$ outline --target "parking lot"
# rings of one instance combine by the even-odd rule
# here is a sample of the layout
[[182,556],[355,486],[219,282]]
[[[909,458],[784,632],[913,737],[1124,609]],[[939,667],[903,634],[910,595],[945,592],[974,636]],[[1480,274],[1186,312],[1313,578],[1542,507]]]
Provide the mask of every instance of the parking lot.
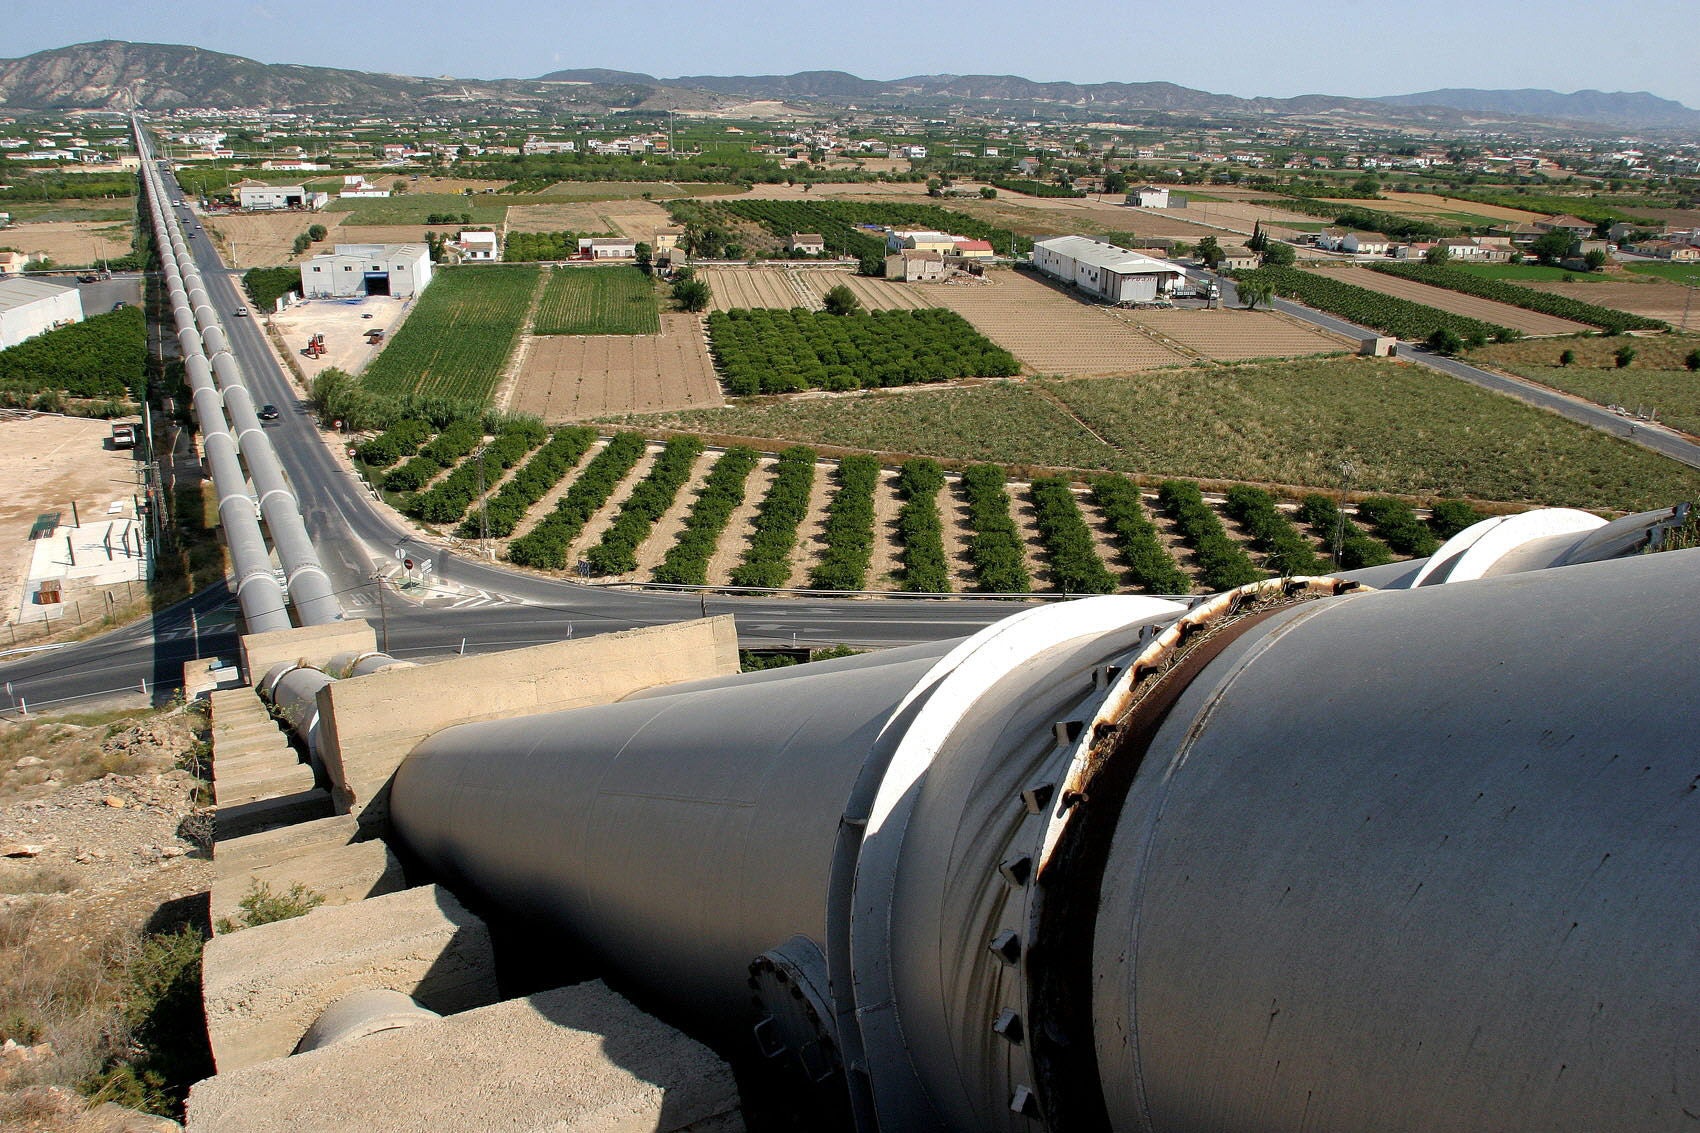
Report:
[[[387,342],[413,307],[411,298],[368,297],[354,300],[307,300],[273,316],[269,320],[281,333],[284,345],[309,380],[326,367],[335,367],[356,375],[360,374],[378,352],[382,344],[370,344],[365,336],[368,331],[382,328]],[[322,357],[310,358],[302,352],[315,334],[324,334],[326,352]]]

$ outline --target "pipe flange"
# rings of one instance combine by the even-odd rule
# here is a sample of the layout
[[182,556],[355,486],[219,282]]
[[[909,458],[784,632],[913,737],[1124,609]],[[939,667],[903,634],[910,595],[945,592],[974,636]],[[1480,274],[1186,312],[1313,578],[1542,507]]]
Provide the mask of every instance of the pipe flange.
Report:
[[748,980],[752,1003],[760,1017],[753,1029],[759,1052],[818,1087],[839,1077],[842,1067],[831,1021],[832,1015],[825,992],[827,976],[825,959],[814,942],[799,934],[780,947],[763,953],[750,963]]

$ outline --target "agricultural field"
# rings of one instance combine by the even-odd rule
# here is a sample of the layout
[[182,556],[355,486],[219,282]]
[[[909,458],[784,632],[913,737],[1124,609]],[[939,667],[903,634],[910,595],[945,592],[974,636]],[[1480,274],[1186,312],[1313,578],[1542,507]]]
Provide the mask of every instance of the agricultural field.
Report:
[[[1006,250],[1009,230],[1023,237],[1049,237],[1064,231],[1096,236],[1111,232],[1134,232],[1141,238],[1167,238],[1195,243],[1207,235],[1223,236],[1220,231],[1185,221],[1188,210],[1151,210],[1126,207],[1116,200],[1021,198],[1000,197],[992,200],[964,200],[952,202],[952,208],[976,218],[1004,236],[991,238],[1001,254]],[[1250,234],[1254,223],[1223,217],[1222,226]]]
[[1523,285],[1532,289],[1569,297],[1667,323],[1681,330],[1686,316],[1688,329],[1700,329],[1700,298],[1693,289],[1663,280],[1656,279],[1651,281],[1623,282],[1531,282]]
[[1515,264],[1505,263],[1477,264],[1454,261],[1449,265],[1455,270],[1486,279],[1502,280],[1514,283],[1545,282],[1605,282],[1615,277],[1602,273],[1576,272],[1559,267],[1531,263]]
[[527,345],[517,381],[504,408],[537,416],[550,423],[585,419],[619,413],[642,413],[723,404],[721,390],[696,317],[682,314],[660,315],[660,334],[639,336],[554,336],[534,338]]
[[0,231],[0,246],[35,255],[45,255],[55,264],[63,266],[80,266],[97,265],[101,259],[119,259],[132,253],[133,224],[126,219],[114,222],[109,220],[57,220],[14,223]]
[[1485,278],[1444,265],[1431,265],[1424,263],[1384,263],[1372,265],[1372,271],[1411,283],[1434,286],[1488,300],[1507,304],[1556,318],[1580,323],[1614,333],[1636,330],[1666,330],[1665,326],[1624,312],[1521,286],[1516,283]]
[[1657,262],[1659,263],[1636,263],[1627,265],[1626,270],[1637,276],[1645,276],[1680,284],[1689,287],[1700,287],[1700,263]]
[[[1154,477],[1177,476],[1309,487],[1337,487],[1341,460],[1354,462],[1354,490],[1424,496],[1452,495],[1513,503],[1627,510],[1661,506],[1700,494],[1700,472],[1548,413],[1404,363],[1355,357],[1144,373],[1129,379],[1064,380],[814,400],[762,401],[724,408],[624,419],[622,423],[853,448],[883,453],[1049,468],[1108,469]],[[1094,438],[1070,413],[1105,439]]]
[[984,335],[1020,359],[1026,372],[1052,374],[1117,374],[1183,364],[1190,360],[1133,327],[1023,271],[997,271],[977,285],[939,285],[928,290],[940,304],[962,315]]
[[1565,335],[1587,333],[1595,329],[1588,325],[1461,293],[1361,268],[1324,268],[1315,273],[1338,281],[1493,325],[1506,327],[1528,335]]
[[1496,205],[1463,200],[1427,193],[1384,191],[1385,200],[1370,202],[1370,207],[1383,211],[1402,214],[1425,213],[1432,215],[1457,214],[1472,214],[1497,224],[1514,223],[1531,223],[1549,214]]
[[[1470,361],[1497,367],[1603,405],[1619,405],[1633,411],[1656,411],[1660,421],[1694,435],[1700,435],[1700,376],[1685,367],[1686,356],[1700,349],[1700,336],[1669,336],[1578,340],[1564,343],[1536,343],[1494,344],[1471,352]],[[1626,344],[1638,353],[1629,368],[1617,368],[1612,353]],[[1568,349],[1576,356],[1573,365],[1559,366],[1559,354]]]
[[737,395],[796,392],[812,388],[842,391],[857,388],[906,385],[968,377],[1011,376],[1020,370],[1015,358],[974,331],[968,322],[952,312],[934,309],[871,312],[841,316],[812,311],[759,309],[712,313],[708,321],[712,353],[730,392]]
[[1221,361],[1300,356],[1356,349],[1357,344],[1275,312],[1222,308],[1211,310],[1132,310],[1112,312],[1115,317],[1135,324],[1202,357]]
[[831,287],[846,285],[866,310],[918,309],[942,306],[935,298],[936,287],[884,280],[841,271],[799,269],[792,273],[815,299],[817,307]]
[[1337,207],[1343,211],[1355,208],[1366,208],[1413,220],[1424,221],[1444,226],[1467,226],[1483,228],[1506,222],[1481,211],[1492,206],[1474,206],[1464,202],[1445,202],[1438,198],[1432,199],[1441,203],[1427,203],[1403,197],[1390,197],[1385,200],[1368,200],[1353,198],[1313,198]]
[[662,205],[639,199],[616,199],[605,201],[586,201],[540,196],[505,199],[519,201],[548,201],[544,203],[511,204],[508,208],[506,225],[508,232],[543,232],[566,231],[620,235],[647,242],[652,241],[655,229],[669,224],[669,219]]
[[[485,226],[499,227],[505,219],[507,203],[504,199],[499,204],[493,196],[477,194],[470,196],[445,193],[410,193],[386,198],[333,198],[326,211],[332,213],[347,213],[346,226],[379,226],[436,224],[440,226],[457,226],[462,223]],[[432,215],[453,217],[451,221],[430,221]],[[464,213],[470,219],[460,220]]]
[[698,278],[710,286],[710,311],[728,311],[734,309],[785,309],[805,305],[804,299],[792,284],[790,273],[776,269],[699,268]]
[[[238,269],[289,264],[326,251],[339,240],[346,241],[350,238],[338,229],[348,215],[331,213],[306,214],[297,212],[282,214],[257,213],[207,217],[204,228],[216,238],[228,266]],[[303,256],[293,254],[293,241],[313,224],[322,224],[329,230],[326,240],[311,246]]]
[[518,340],[532,296],[539,283],[539,268],[504,264],[496,267],[447,268],[439,271],[414,305],[414,311],[367,370],[361,382],[366,388],[383,393],[418,393],[482,402],[489,399]]
[[633,265],[606,267],[572,267],[551,269],[533,323],[532,332],[539,335],[650,335],[659,333],[658,303],[653,279]]
[[668,200],[689,197],[736,196],[746,192],[746,186],[731,184],[703,183],[585,181],[558,181],[534,194],[526,194],[516,198],[522,200],[532,196],[576,200],[605,201],[636,199]]

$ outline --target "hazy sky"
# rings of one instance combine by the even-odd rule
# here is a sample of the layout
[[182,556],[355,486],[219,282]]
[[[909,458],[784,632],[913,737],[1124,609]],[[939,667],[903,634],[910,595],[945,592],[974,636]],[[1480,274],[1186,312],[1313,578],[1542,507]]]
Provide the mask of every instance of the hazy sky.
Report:
[[1452,87],[1646,90],[1700,109],[1700,67],[1693,62],[1700,31],[1700,0],[1301,0],[1213,0],[1197,3],[1009,0],[784,2],[729,1],[612,3],[605,0],[295,0],[267,3],[152,4],[139,0],[4,1],[0,57],[99,39],[186,43],[265,61],[472,78],[529,77],[568,67],[607,67],[657,75],[786,73],[829,68],[880,80],[927,73],[992,73],[1055,81],[1164,81],[1241,96],[1317,93],[1368,96]]

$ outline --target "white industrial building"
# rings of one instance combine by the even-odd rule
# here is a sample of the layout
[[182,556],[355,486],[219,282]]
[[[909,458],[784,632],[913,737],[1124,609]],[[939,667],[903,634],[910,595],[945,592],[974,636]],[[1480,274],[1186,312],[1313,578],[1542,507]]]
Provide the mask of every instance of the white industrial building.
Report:
[[0,349],[10,348],[25,340],[58,327],[83,321],[84,313],[78,288],[37,279],[13,278],[0,281]]
[[328,194],[321,192],[310,192],[300,185],[272,185],[250,180],[239,183],[234,187],[238,208],[251,211],[271,211],[295,209],[317,210],[323,208],[329,201]]
[[1167,209],[1170,205],[1170,194],[1167,188],[1150,185],[1143,185],[1130,190],[1127,195],[1125,203],[1130,206],[1146,208]]
[[301,263],[302,294],[305,299],[350,298],[371,295],[414,296],[424,291],[432,276],[432,264],[425,244],[403,244],[338,244],[332,252],[317,255]]
[[1184,283],[1187,274],[1180,266],[1100,241],[1081,236],[1065,236],[1034,242],[1033,265],[1047,276],[1068,282],[1098,298],[1111,303],[1152,302],[1171,294]]

